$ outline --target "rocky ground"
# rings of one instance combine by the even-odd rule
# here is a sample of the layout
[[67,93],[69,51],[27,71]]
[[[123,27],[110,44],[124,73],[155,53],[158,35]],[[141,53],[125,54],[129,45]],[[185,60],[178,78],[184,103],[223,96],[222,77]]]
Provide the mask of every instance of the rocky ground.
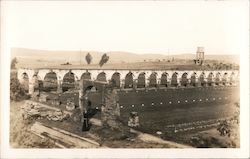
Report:
[[[49,110],[31,102],[21,101],[23,102],[11,102],[10,109],[10,143],[11,147],[18,148],[58,148],[58,147],[54,140],[47,138],[41,138],[34,134],[30,132],[30,128],[34,122],[38,121],[44,124],[49,126],[54,127],[65,130],[80,136],[89,138],[94,140],[101,144],[101,146],[115,148],[171,148],[175,147],[174,141],[183,144],[190,145],[194,147],[239,147],[239,132],[238,124],[234,122],[232,125],[232,130],[230,136],[227,135],[221,136],[219,132],[214,128],[209,129],[200,131],[199,132],[195,131],[179,133],[173,138],[173,142],[169,142],[161,139],[161,134],[154,134],[154,136],[149,134],[138,134],[132,133],[125,137],[117,132],[108,129],[104,129],[100,126],[92,125],[90,130],[86,132],[81,132],[82,123],[76,123],[73,118],[69,118],[69,114],[67,112],[55,110]],[[71,113],[77,113],[76,111]]]
[[49,139],[44,139],[37,136],[30,132],[30,128],[34,122],[35,121],[29,120],[23,120],[22,114],[21,111],[21,106],[22,106],[26,103],[23,101],[21,102],[11,102],[10,105],[10,146],[14,148],[34,148],[32,147],[41,148],[57,148],[54,141]]
[[100,126],[92,125],[90,131],[84,132],[81,131],[81,124],[76,124],[73,120],[68,118],[68,114],[61,111],[53,110],[48,111],[48,109],[40,108],[40,106],[31,102],[11,102],[10,113],[10,143],[11,147],[16,148],[59,148],[54,140],[47,138],[41,138],[33,134],[30,130],[31,126],[37,121],[41,122],[46,125],[60,129],[62,129],[80,136],[84,137],[89,138],[96,141],[101,144],[101,147],[122,148],[172,148],[180,146],[172,142],[168,142],[160,139],[153,136],[141,133],[131,133],[130,135],[124,136],[118,132],[114,130],[104,129]]

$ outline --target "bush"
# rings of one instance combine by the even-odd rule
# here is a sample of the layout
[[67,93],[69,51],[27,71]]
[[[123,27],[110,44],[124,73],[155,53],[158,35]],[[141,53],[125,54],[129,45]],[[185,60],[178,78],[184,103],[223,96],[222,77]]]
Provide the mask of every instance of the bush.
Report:
[[21,85],[17,77],[17,72],[12,70],[11,72],[10,81],[10,100],[17,101],[23,100],[24,99],[28,99],[29,97],[26,93],[24,88]]

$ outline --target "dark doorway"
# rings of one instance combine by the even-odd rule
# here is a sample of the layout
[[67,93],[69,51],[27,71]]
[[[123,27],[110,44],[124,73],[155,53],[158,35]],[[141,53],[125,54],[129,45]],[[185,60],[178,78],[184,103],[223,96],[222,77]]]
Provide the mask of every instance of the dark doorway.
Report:
[[62,84],[62,88],[63,92],[67,91],[71,89],[74,89],[75,87],[75,80],[74,73],[73,73],[70,71],[64,75]]
[[161,78],[161,86],[167,87],[168,83],[166,82],[168,82],[167,77],[168,79],[168,74],[166,73],[162,73]]
[[44,78],[43,85],[43,90],[46,91],[56,91],[58,86],[57,76],[55,72],[50,72],[46,74]]
[[205,75],[204,71],[200,76],[199,78],[201,85],[202,86],[206,86]]
[[154,71],[150,76],[149,79],[149,87],[157,87],[157,75]]
[[103,72],[102,72],[98,74],[97,77],[96,81],[98,81],[107,82],[106,78],[106,74]]
[[209,74],[207,80],[207,82],[208,86],[212,86],[214,82],[213,79],[214,76],[212,72],[210,73]]
[[225,85],[226,85],[228,81],[227,82],[228,74],[229,73],[224,73],[222,80],[222,84]]
[[114,82],[114,86],[117,88],[120,88],[120,73],[116,72],[112,75],[111,80],[115,81]]
[[139,74],[137,82],[137,88],[145,88],[145,73],[143,72]]
[[186,87],[188,84],[188,80],[187,75],[189,75],[185,72],[186,73],[183,73],[181,80],[181,85]]
[[215,83],[216,85],[220,85],[221,83],[221,78],[220,80],[221,76],[221,75],[218,71],[218,73],[216,73],[215,79]]
[[20,81],[21,87],[23,87],[26,93],[28,93],[29,89],[29,77],[27,73],[23,73],[22,76],[21,83]]
[[190,84],[193,86],[196,86],[196,73],[194,72],[191,76]]
[[177,87],[178,85],[177,77],[177,73],[175,73],[177,72],[173,73],[171,80],[171,86]]
[[125,84],[124,88],[133,88],[133,74],[130,72],[126,75],[125,80]]
[[91,80],[91,74],[88,72],[86,72],[81,75],[81,79]]

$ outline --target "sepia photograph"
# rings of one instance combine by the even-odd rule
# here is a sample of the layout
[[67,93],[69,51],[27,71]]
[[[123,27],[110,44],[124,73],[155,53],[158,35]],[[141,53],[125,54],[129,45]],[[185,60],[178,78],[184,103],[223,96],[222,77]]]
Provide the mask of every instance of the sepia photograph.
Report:
[[175,158],[200,157],[205,158],[226,157],[243,158],[249,156],[249,1],[225,1],[220,1],[1,1],[1,140],[1,158],[79,158],[143,158]]

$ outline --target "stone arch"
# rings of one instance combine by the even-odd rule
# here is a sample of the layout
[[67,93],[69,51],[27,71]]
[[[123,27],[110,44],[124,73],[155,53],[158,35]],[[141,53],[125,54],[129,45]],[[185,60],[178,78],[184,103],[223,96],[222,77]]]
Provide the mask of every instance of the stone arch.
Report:
[[228,73],[226,71],[223,75],[222,80],[222,84],[225,85],[228,83]]
[[143,72],[139,74],[138,77],[137,84],[137,88],[144,88],[146,85],[146,81],[145,72]]
[[212,86],[214,83],[214,74],[211,72],[208,74],[207,81],[208,86]]
[[54,72],[52,71],[46,74],[45,75],[43,83],[43,90],[46,91],[56,91],[58,87],[57,74]]
[[133,74],[134,73],[130,72],[126,75],[125,80],[125,84],[124,88],[133,88],[133,82],[134,84],[133,79]]
[[91,80],[91,73],[89,72],[85,72],[81,75],[81,79]]
[[197,86],[197,75],[195,71],[191,76],[190,80],[190,84],[193,86]]
[[215,83],[216,85],[220,85],[221,83],[221,76],[220,72],[217,72],[215,76]]
[[[103,92],[104,91],[108,91],[110,90],[105,90],[103,83],[104,82],[97,82],[89,80],[82,80],[84,79],[80,80],[79,93],[79,105],[81,112],[88,112],[88,116],[91,115],[91,116],[97,113],[96,108],[97,107],[101,107],[103,102],[103,98],[101,98],[101,95],[99,98],[95,98],[98,96],[93,96],[90,94],[89,93],[93,91]],[[94,110],[93,108],[92,105],[93,106],[95,106]],[[90,110],[91,108],[91,111],[87,111]],[[107,86],[106,83],[105,85]],[[93,112],[94,114],[92,114]]]
[[62,88],[63,92],[67,91],[71,89],[74,89],[75,87],[75,74],[72,72],[70,71],[64,75],[62,84]]
[[39,90],[41,90],[39,89],[43,87],[43,83],[41,79],[36,72],[32,77],[30,83],[32,86],[33,87],[29,87],[35,91]]
[[104,72],[102,72],[98,74],[96,80],[97,81],[107,82],[106,77],[106,73]]
[[172,74],[171,81],[171,86],[173,86],[177,87],[178,85],[178,74],[179,73],[175,72]]
[[111,81],[114,81],[114,85],[116,88],[120,88],[120,83],[121,85],[120,79],[121,81],[120,77],[120,73],[119,72],[115,72],[115,74],[114,72],[111,78]]
[[206,76],[204,72],[203,71],[200,75],[199,80],[201,84],[201,86],[206,86],[206,79],[205,81],[206,77]]
[[235,73],[233,71],[230,76],[229,83],[231,85],[235,83]]
[[188,73],[184,72],[182,75],[181,80],[181,85],[186,87],[188,84],[188,77],[187,79]]
[[22,88],[23,87],[25,91],[26,92],[28,93],[29,89],[29,77],[27,73],[25,72],[23,72],[21,76],[20,83]]
[[165,73],[162,73],[160,80],[160,86],[168,87],[166,86],[168,86],[168,73],[164,72]]
[[149,87],[157,87],[157,73],[156,72],[152,72],[150,76],[149,77]]

